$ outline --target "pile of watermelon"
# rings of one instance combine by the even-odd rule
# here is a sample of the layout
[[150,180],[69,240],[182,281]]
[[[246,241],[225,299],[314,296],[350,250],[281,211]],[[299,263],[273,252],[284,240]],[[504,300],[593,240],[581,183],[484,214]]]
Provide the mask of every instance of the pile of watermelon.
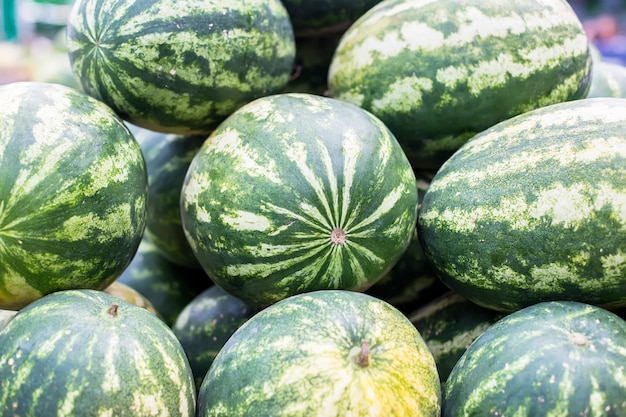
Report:
[[626,98],[620,85],[623,67],[609,67],[590,45],[579,18],[565,0],[358,0],[337,2],[286,0],[144,0],[127,3],[109,0],[77,0],[66,22],[66,52],[79,88],[46,82],[26,81],[0,85],[0,355],[0,416],[391,416],[626,416]]

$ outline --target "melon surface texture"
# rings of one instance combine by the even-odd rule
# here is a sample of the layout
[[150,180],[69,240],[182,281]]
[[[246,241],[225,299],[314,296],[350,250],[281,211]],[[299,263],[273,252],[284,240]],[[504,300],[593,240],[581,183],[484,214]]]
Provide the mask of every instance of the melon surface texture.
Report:
[[77,90],[57,84],[30,82],[20,82],[0,86],[0,183],[0,308],[18,309],[45,294],[62,289],[81,288],[104,289],[124,271],[136,252],[145,229],[147,208],[147,172],[141,149],[121,119],[106,105]]
[[591,98],[552,105],[526,113],[503,122],[477,135],[453,155],[441,168],[431,182],[420,207],[418,227],[425,254],[441,279],[463,296],[483,306],[504,311],[512,311],[541,301],[572,300],[608,307],[620,307],[626,304],[626,152],[626,98]]
[[259,417],[371,417],[384,415],[390,417],[438,417],[440,409],[440,384],[433,358],[417,330],[404,315],[387,303],[363,293],[341,290],[322,290],[293,296],[278,302],[258,313],[239,328],[226,343],[213,362],[200,388],[198,399],[198,416]]
[[287,11],[279,0],[247,0],[229,1],[207,0],[142,0],[124,3],[113,0],[77,0],[68,18],[66,42],[72,70],[87,93],[109,105],[127,121],[150,130],[182,134],[209,133],[217,122],[221,121],[237,108],[252,100],[279,90],[289,81],[295,55],[295,43],[293,31]]
[[208,275],[226,290],[254,307],[263,307],[293,294],[320,289],[366,289],[391,269],[412,241],[417,214],[418,196],[415,175],[404,153],[393,135],[379,119],[353,104],[321,96],[294,93],[268,96],[256,100],[236,111],[213,132],[191,162],[181,193],[181,209],[184,230],[198,260]]

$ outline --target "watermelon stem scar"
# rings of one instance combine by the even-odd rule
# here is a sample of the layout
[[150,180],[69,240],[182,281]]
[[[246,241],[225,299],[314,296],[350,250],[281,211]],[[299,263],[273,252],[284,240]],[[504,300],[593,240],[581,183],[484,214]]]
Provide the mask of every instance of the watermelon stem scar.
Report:
[[569,338],[571,342],[579,346],[583,347],[587,345],[587,337],[583,334],[576,332],[571,334]]
[[363,339],[362,341],[361,339],[361,346],[359,354],[356,356],[355,361],[358,366],[364,368],[368,366],[369,366],[369,345],[367,341],[368,340]]
[[345,243],[347,236],[345,232],[345,231],[340,228],[334,228],[331,233],[330,238],[331,242],[338,245]]
[[113,318],[117,317],[118,310],[119,306],[120,305],[116,303],[112,303],[108,310],[108,313],[111,318]]

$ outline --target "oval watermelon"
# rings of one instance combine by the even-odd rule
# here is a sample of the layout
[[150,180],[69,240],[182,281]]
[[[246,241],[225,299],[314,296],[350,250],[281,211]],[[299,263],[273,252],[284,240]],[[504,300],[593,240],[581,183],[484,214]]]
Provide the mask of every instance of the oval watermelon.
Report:
[[390,417],[411,416],[438,417],[440,409],[440,384],[433,358],[418,332],[404,315],[387,303],[362,293],[338,290],[321,290],[293,296],[275,303],[252,317],[234,333],[217,355],[202,383],[198,397],[198,417],[272,417],[276,416],[293,417],[385,416]]
[[489,308],[510,311],[542,301],[567,299],[610,307],[626,306],[626,128],[626,98],[591,98],[552,105],[523,114],[498,124],[477,135],[444,164],[431,182],[420,207],[418,231],[426,254],[438,275],[451,287],[470,300]]
[[46,294],[60,289],[81,288],[104,289],[122,273],[135,254],[145,229],[147,205],[147,180],[146,167],[140,147],[121,119],[106,105],[77,90],[57,84],[29,82],[0,85],[0,179],[0,308],[17,309]]
[[386,0],[379,3],[358,19],[344,34],[337,48],[328,72],[329,95],[356,104],[373,113],[387,125],[401,143],[410,159],[421,165],[439,166],[471,136],[501,121],[535,108],[583,97],[588,89],[591,61],[586,34],[578,17],[565,0]]
[[559,416],[591,416],[618,417],[626,415],[626,385],[623,371],[626,360],[626,321],[606,310],[586,304],[572,301],[550,301],[536,304],[510,314],[491,326],[469,346],[452,370],[445,384],[443,399],[442,417],[465,417],[481,415],[530,417]]
[[127,121],[151,130],[183,134],[208,133],[219,122],[240,106],[258,97],[279,91],[288,81],[292,70],[295,53],[294,33],[287,11],[279,0],[246,0],[234,2],[211,0],[145,0],[122,3],[112,0],[77,0],[69,16],[67,27],[67,48],[73,72],[78,77],[85,92],[108,104]]
[[195,415],[196,394],[192,374],[183,349],[169,327],[153,314],[144,309],[100,291],[90,290],[65,290],[46,295],[20,310],[0,332],[0,416],[46,416],[51,415],[84,417],[103,416],[170,416],[191,417]]
[[380,120],[355,105],[335,99],[308,94],[293,93],[269,96],[255,100],[234,113],[216,129],[193,159],[184,182],[181,197],[183,227],[199,261],[208,275],[227,291],[255,307],[262,307],[299,292],[332,288],[362,290],[370,286],[393,266],[409,245],[415,226],[418,205],[416,179],[408,160],[393,136]]

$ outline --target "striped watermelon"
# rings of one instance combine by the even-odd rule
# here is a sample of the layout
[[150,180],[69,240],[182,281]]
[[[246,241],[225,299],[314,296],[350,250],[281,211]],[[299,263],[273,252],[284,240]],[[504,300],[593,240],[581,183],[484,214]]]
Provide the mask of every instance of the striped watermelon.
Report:
[[198,397],[198,417],[302,417],[368,417],[381,416],[392,417],[409,416],[438,417],[440,409],[440,384],[433,358],[418,332],[404,315],[387,303],[362,293],[338,290],[322,290],[293,296],[275,303],[252,317],[234,333],[217,355],[202,383]]
[[370,286],[393,266],[409,245],[415,226],[417,211],[417,189],[415,176],[405,155],[393,136],[380,120],[355,105],[335,99],[308,94],[285,93],[257,99],[235,112],[216,129],[193,159],[182,189],[181,200],[183,226],[197,258],[208,275],[227,291],[255,307],[262,307],[294,294],[311,290],[332,288],[361,290]]
[[582,97],[587,92],[591,62],[586,34],[577,16],[565,0],[386,0],[379,3],[362,16],[347,30],[338,46],[329,69],[328,79],[330,96],[357,104],[380,118],[396,136],[410,158],[420,165],[438,166],[471,136],[503,120],[535,108]]
[[442,417],[496,416],[536,417],[553,416],[587,416],[620,417],[626,415],[626,382],[623,374],[626,361],[626,321],[606,310],[590,305],[572,301],[550,301],[536,304],[510,314],[493,325],[474,341],[453,368],[445,384],[443,399]]
[[185,236],[181,222],[180,199],[181,188],[188,168],[193,158],[208,135],[190,136],[161,133],[133,126],[131,129],[142,150],[146,163],[148,178],[148,198],[149,202],[147,214],[146,233],[162,255],[172,262],[188,268],[201,268]]
[[251,308],[238,298],[233,296],[218,286],[214,285],[199,294],[184,307],[171,327],[175,335],[180,342],[189,360],[196,384],[199,389],[206,374],[217,354],[235,331],[257,311]]
[[453,291],[449,291],[406,315],[415,326],[426,343],[435,360],[441,382],[444,384],[453,368],[472,342],[506,314],[495,310],[485,308],[469,301],[464,297]]
[[594,98],[561,103],[534,110],[500,123],[477,135],[443,165],[430,184],[419,211],[419,233],[426,254],[438,274],[448,285],[467,298],[483,306],[504,311],[511,311],[542,301],[569,299],[609,307],[626,307],[626,98]]
[[141,149],[121,119],[107,106],[83,93],[62,85],[36,82],[21,82],[0,86],[0,188],[0,308],[17,309],[46,294],[60,289],[81,288],[104,289],[120,275],[134,256],[144,231],[146,218],[147,182],[146,168]]
[[100,291],[90,290],[66,290],[47,295],[24,307],[0,332],[0,415],[5,416],[153,416],[191,417],[195,415],[196,393],[190,368],[183,349],[169,327],[154,315],[146,310]]
[[72,68],[86,92],[108,104],[127,121],[151,130],[183,134],[208,133],[219,122],[240,106],[258,97],[279,91],[288,81],[292,70],[295,53],[294,33],[287,11],[279,0],[216,1],[212,0],[145,0],[123,3],[113,0],[77,0],[68,18],[67,31],[67,46]]

